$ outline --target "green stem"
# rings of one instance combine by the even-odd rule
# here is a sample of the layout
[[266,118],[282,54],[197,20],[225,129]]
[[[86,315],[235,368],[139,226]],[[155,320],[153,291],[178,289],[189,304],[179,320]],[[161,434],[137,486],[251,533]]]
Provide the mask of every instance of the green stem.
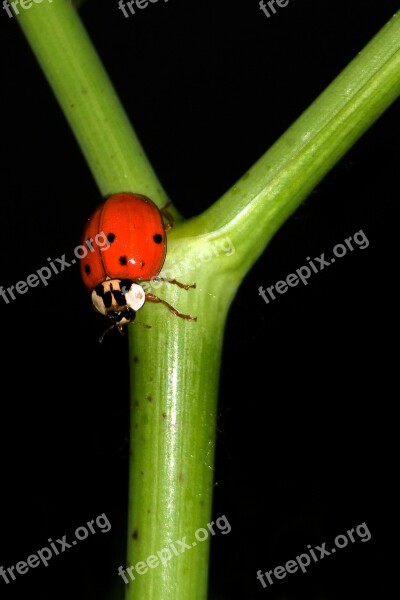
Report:
[[78,15],[68,0],[59,0],[53,3],[34,4],[30,10],[20,11],[17,19],[68,121],[96,181],[102,196],[116,192],[134,190],[150,197],[160,206],[166,204],[167,196],[146,156],[108,76]]
[[[218,380],[224,325],[230,303],[241,280],[264,249],[269,239],[327,172],[400,93],[400,19],[398,15],[391,20],[333,83],[257,163],[216,203],[200,216],[180,225],[170,232],[166,267],[175,277],[198,284],[195,290],[184,291],[174,286],[163,285],[158,294],[180,310],[198,316],[197,323],[173,317],[164,307],[146,304],[140,313],[140,320],[150,324],[152,329],[130,326],[131,400],[132,405],[130,487],[127,566],[135,565],[185,536],[187,542],[193,543],[197,528],[207,528],[211,518],[214,441]],[[161,206],[167,198],[135,135],[81,23],[67,0],[39,4],[17,17],[74,132],[103,195],[125,189],[147,194]],[[134,579],[126,589],[126,600],[205,600],[207,584],[208,539],[143,574],[133,571]]]
[[186,223],[183,235],[195,236],[210,233],[214,236],[229,235],[237,250],[236,263],[237,272],[244,276],[264,250],[269,240],[327,173],[378,118],[400,96],[400,13],[397,13],[267,152],[216,202],[196,219]]
[[[140,319],[152,323],[152,329],[137,331],[135,336],[129,336],[133,369],[131,400],[131,481],[129,511],[128,564],[135,565],[169,546],[170,560],[164,565],[160,565],[135,579],[127,591],[126,599],[179,600],[203,600],[207,589],[209,541],[196,542],[195,531],[210,524],[213,477],[216,407],[221,350],[227,305],[218,301],[210,304],[208,293],[221,298],[221,282],[217,282],[213,290],[198,280],[198,290],[176,293],[176,302],[182,310],[191,310],[198,318],[198,322],[188,322],[168,315],[163,307],[148,307]],[[187,544],[198,544],[175,557],[169,543],[184,539]],[[179,553],[180,544],[174,544]]]

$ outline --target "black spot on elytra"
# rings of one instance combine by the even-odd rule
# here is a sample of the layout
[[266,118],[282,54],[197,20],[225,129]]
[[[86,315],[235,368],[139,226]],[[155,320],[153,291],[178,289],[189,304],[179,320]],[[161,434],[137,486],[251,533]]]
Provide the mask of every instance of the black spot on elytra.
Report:
[[89,275],[91,272],[90,266],[87,263],[84,267],[84,270],[87,275]]
[[114,233],[110,233],[107,235],[107,239],[109,243],[113,243],[116,237]]
[[161,234],[157,233],[158,234],[153,235],[153,239],[156,244],[160,244],[162,242],[163,238]]
[[132,539],[137,540],[139,536],[139,532],[136,528],[132,533]]
[[140,267],[143,268],[144,267],[146,263],[142,260],[141,262],[140,260]]
[[127,256],[120,256],[119,261],[122,266],[126,266],[127,264]]

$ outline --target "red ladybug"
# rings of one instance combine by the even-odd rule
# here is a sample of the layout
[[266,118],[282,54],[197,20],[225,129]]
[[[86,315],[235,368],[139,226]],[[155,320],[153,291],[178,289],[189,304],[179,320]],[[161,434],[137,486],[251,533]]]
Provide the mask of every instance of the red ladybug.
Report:
[[[125,192],[109,196],[95,211],[90,218],[84,230],[83,241],[97,241],[101,235],[108,242],[106,247],[97,243],[90,247],[92,252],[80,261],[81,273],[84,283],[91,292],[92,301],[94,309],[107,317],[110,324],[106,331],[116,327],[122,333],[125,326],[134,320],[137,312],[143,305],[146,300],[163,304],[172,312],[179,317],[190,320],[197,319],[179,312],[164,300],[144,290],[138,282],[155,279],[175,284],[185,289],[192,288],[196,285],[185,285],[175,280],[157,277],[165,261],[167,242],[166,231],[172,227],[173,220],[166,207],[160,211],[150,199],[142,195]],[[168,221],[164,226],[163,217]]]

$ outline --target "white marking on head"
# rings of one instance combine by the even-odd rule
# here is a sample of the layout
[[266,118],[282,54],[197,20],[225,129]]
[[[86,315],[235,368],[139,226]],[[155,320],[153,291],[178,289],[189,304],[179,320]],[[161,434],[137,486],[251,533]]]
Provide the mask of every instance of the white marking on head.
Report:
[[125,295],[126,303],[132,310],[137,311],[142,307],[145,301],[145,293],[142,287],[138,284],[132,283],[128,291]]
[[96,310],[100,313],[104,315],[108,314],[103,301],[103,300],[97,293],[94,289],[91,295],[93,305]]

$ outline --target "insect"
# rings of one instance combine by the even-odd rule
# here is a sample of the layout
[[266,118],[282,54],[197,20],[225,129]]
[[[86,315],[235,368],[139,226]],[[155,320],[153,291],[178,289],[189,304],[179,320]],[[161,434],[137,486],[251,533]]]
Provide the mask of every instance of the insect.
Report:
[[196,284],[186,285],[174,279],[158,277],[166,258],[167,240],[166,232],[173,226],[173,219],[167,208],[169,203],[160,211],[152,200],[142,195],[126,192],[111,195],[96,209],[89,219],[83,233],[83,240],[94,239],[103,232],[109,245],[105,248],[93,245],[93,251],[80,261],[81,275],[84,283],[91,292],[93,308],[108,319],[109,326],[101,337],[100,342],[106,333],[116,327],[120,333],[124,333],[125,327],[135,319],[136,313],[147,301],[163,304],[176,316],[189,320],[197,318],[180,312],[164,300],[151,293],[144,290],[140,283],[151,280],[164,281],[178,286],[186,290],[194,288]]

